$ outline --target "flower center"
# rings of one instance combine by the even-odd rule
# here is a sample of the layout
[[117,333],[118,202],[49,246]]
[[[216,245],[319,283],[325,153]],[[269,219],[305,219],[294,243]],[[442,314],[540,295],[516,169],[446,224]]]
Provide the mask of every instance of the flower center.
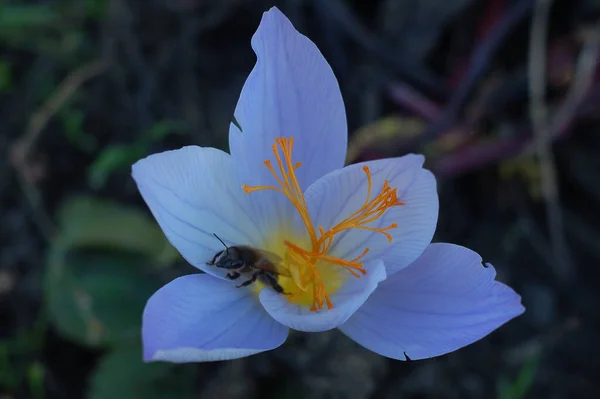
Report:
[[288,294],[288,300],[297,303],[306,304],[307,294],[311,301],[311,311],[321,310],[325,305],[330,309],[334,308],[328,292],[334,292],[342,285],[340,271],[358,278],[367,273],[363,266],[362,258],[370,251],[366,247],[358,257],[348,260],[333,256],[329,252],[334,242],[335,236],[344,231],[352,229],[367,230],[383,234],[391,244],[392,238],[388,231],[397,227],[395,222],[386,227],[372,227],[368,225],[381,217],[391,207],[404,205],[397,198],[397,189],[389,187],[389,181],[385,181],[379,193],[371,199],[373,184],[370,169],[366,165],[362,168],[366,175],[368,186],[366,198],[363,204],[353,213],[327,231],[321,226],[317,230],[309,214],[303,192],[297,180],[295,171],[302,166],[300,162],[295,164],[291,161],[294,142],[293,138],[276,138],[272,148],[279,170],[278,174],[269,159],[263,162],[275,178],[279,186],[252,186],[243,185],[244,193],[248,194],[259,190],[273,190],[286,196],[297,211],[304,225],[309,239],[307,243],[297,240],[283,240],[279,253],[283,254],[283,265],[289,272],[290,278],[280,276],[279,281]]

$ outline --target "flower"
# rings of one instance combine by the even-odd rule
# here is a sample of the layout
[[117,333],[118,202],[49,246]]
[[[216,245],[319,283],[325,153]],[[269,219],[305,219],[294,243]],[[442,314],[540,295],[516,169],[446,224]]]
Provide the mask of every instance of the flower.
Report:
[[[135,163],[132,172],[141,194],[169,240],[189,263],[205,272],[181,277],[161,288],[149,300],[144,311],[142,331],[145,361],[189,362],[234,359],[273,349],[284,343],[290,329],[313,332],[337,328],[364,347],[393,359],[421,359],[448,353],[476,341],[524,311],[516,292],[496,281],[493,266],[483,266],[480,255],[464,247],[443,243],[431,244],[437,220],[438,201],[434,176],[422,167],[425,158],[417,154],[344,166],[347,143],[347,128],[343,100],[334,74],[314,43],[299,33],[276,7],[265,13],[251,43],[258,60],[244,85],[229,132],[230,155],[217,149],[191,146],[150,156]],[[253,277],[247,270],[241,275],[209,263],[241,246],[255,248],[269,260],[278,292],[266,277],[238,289],[238,284]]]

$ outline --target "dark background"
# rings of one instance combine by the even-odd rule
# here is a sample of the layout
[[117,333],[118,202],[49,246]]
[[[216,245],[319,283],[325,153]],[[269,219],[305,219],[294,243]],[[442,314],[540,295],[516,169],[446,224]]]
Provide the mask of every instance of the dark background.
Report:
[[155,289],[178,275],[195,272],[167,244],[142,201],[128,172],[132,162],[148,154],[189,144],[227,148],[227,131],[239,91],[255,60],[249,41],[263,14],[274,3],[264,0],[3,0],[0,4],[0,398],[496,398],[600,398],[600,271],[600,151],[599,122],[600,88],[596,71],[600,39],[600,1],[462,0],[289,0],[276,3],[300,31],[316,42],[337,75],[346,103],[351,138],[348,162],[421,152],[438,178],[441,208],[436,240],[471,246],[496,267],[500,278],[521,294],[528,312],[479,342],[449,355],[422,361],[394,362],[363,349],[337,331],[315,334],[293,333],[286,344],[274,351],[230,362],[173,366],[141,363],[139,328],[143,304]]

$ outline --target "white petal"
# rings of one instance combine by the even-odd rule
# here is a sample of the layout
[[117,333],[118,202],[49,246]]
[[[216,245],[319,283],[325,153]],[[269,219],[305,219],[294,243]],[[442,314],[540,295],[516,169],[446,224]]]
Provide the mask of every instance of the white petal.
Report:
[[330,296],[333,305],[333,309],[324,308],[318,311],[310,311],[310,307],[290,303],[284,295],[278,294],[274,291],[269,289],[262,290],[259,296],[261,302],[269,314],[280,323],[298,331],[316,332],[330,330],[337,327],[346,321],[363,304],[376,288],[378,284],[386,278],[385,267],[381,261],[374,261],[364,267],[368,273],[360,278],[349,276],[345,284],[336,292]]
[[430,245],[414,263],[387,279],[369,299],[340,329],[351,338],[368,349],[387,357],[404,360],[408,357],[414,360],[437,356],[453,351],[477,341],[505,323],[524,312],[519,296],[511,288],[495,280],[496,273],[492,266],[484,267],[480,255],[466,248],[450,244],[440,243]]
[[160,289],[149,300],[144,311],[142,331],[144,347],[144,357],[145,361],[196,362],[234,359],[273,349],[281,345],[288,335],[288,329],[271,318],[260,305],[258,298],[246,289],[238,289],[226,282],[205,274],[197,274],[178,278]]
[[224,270],[206,265],[223,246],[214,235],[215,233],[229,245],[255,245],[260,242],[262,236],[250,216],[248,201],[235,176],[230,156],[218,149],[189,146],[181,149],[152,155],[133,164],[132,174],[145,201],[169,240],[189,263],[209,273],[220,276],[225,274]]
[[355,164],[329,174],[320,179],[308,188],[305,195],[310,214],[317,225],[329,229],[355,212],[362,206],[367,196],[368,180],[362,168],[365,164],[370,168],[373,184],[371,198],[378,194],[387,179],[391,188],[396,188],[398,199],[405,205],[388,208],[383,216],[366,226],[382,228],[395,223],[399,226],[388,231],[393,239],[392,243],[381,233],[355,229],[348,230],[336,236],[330,253],[344,259],[355,259],[367,246],[371,251],[362,259],[366,262],[375,259],[381,259],[386,266],[388,275],[392,275],[414,261],[423,251],[431,241],[436,227],[438,214],[438,200],[435,179],[429,171],[422,169],[424,157],[410,154],[403,157],[378,160]]

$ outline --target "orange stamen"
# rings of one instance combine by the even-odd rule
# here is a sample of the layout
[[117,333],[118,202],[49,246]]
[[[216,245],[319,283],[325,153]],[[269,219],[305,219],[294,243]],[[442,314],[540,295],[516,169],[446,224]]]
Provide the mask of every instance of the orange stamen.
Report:
[[[366,225],[382,217],[385,212],[391,207],[404,205],[397,197],[397,189],[389,187],[389,181],[385,181],[379,194],[371,200],[372,188],[372,176],[368,165],[362,168],[366,175],[368,184],[366,199],[361,207],[341,222],[326,231],[320,226],[318,236],[309,214],[303,192],[298,182],[295,171],[301,166],[300,162],[292,163],[293,138],[276,138],[272,148],[276,160],[279,173],[275,171],[269,159],[263,162],[276,180],[279,186],[242,186],[245,194],[263,190],[271,190],[279,192],[288,197],[300,216],[306,229],[311,242],[311,249],[307,250],[287,240],[283,242],[288,249],[289,260],[294,262],[292,276],[296,285],[304,292],[312,283],[313,295],[313,303],[310,310],[315,311],[322,309],[326,303],[328,310],[333,307],[325,286],[316,268],[317,262],[324,262],[342,267],[355,277],[359,278],[366,273],[360,260],[369,252],[369,248],[365,248],[361,255],[351,260],[342,259],[328,254],[333,244],[335,235],[350,229],[358,229],[371,231],[383,234],[392,243],[392,236],[387,232],[397,227],[396,222],[382,228]],[[298,265],[303,265],[304,274],[299,272]]]

